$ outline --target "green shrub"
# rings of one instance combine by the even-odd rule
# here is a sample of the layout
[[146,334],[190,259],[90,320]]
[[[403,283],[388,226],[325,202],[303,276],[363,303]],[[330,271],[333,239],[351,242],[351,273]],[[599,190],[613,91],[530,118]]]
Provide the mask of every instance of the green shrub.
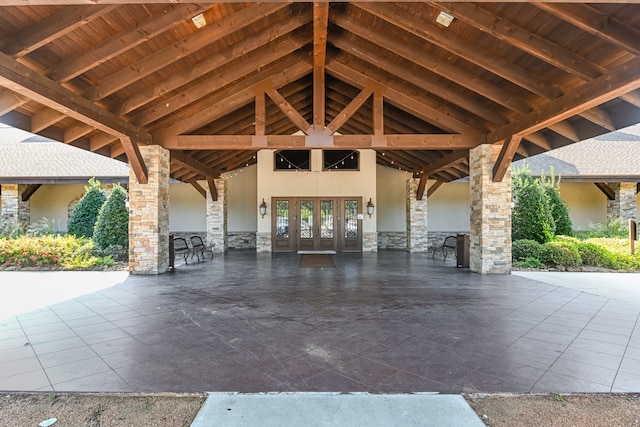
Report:
[[514,262],[513,264],[515,267],[526,268],[531,268],[540,269],[545,267],[545,265],[540,262],[537,258],[531,257],[526,257],[525,259]]
[[0,238],[5,238],[12,239],[17,238],[24,235],[25,231],[22,225],[18,224],[2,224],[2,228],[0,228]]
[[26,234],[33,236],[37,236],[52,235],[59,234],[59,231],[56,230],[56,223],[57,223],[55,219],[49,219],[45,217],[35,223],[31,224],[27,229]]
[[628,222],[622,218],[611,215],[609,215],[605,224],[595,224],[597,237],[621,237],[623,238],[628,236]]
[[102,190],[99,181],[92,178],[87,186],[85,186],[85,193],[78,203],[75,207],[69,219],[67,229],[69,234],[79,237],[85,237],[89,238],[93,236],[95,226],[99,211],[106,200],[106,196]]
[[514,207],[512,213],[512,240],[534,240],[540,243],[545,243],[549,241],[553,238],[555,228],[545,193],[536,185],[528,185],[514,191]]
[[585,242],[579,242],[576,246],[580,254],[583,265],[608,268],[615,268],[614,258],[612,253],[602,246],[593,243]]
[[550,211],[555,223],[555,234],[570,236],[573,234],[572,227],[572,223],[569,216],[569,211],[567,206],[560,196],[559,192],[554,186],[545,186],[545,193],[549,202]]
[[540,261],[549,265],[556,265],[568,267],[577,267],[582,264],[582,260],[576,244],[574,243],[563,241],[552,241],[545,243],[542,247],[540,257]]
[[532,240],[523,239],[521,240],[517,240],[512,243],[512,259],[515,261],[519,261],[524,260],[527,258],[539,258],[542,245],[536,241]]
[[128,229],[129,215],[126,204],[127,194],[124,188],[116,184],[111,194],[100,210],[93,237],[97,247],[103,249],[116,245],[124,248],[128,248],[128,241],[129,233]]

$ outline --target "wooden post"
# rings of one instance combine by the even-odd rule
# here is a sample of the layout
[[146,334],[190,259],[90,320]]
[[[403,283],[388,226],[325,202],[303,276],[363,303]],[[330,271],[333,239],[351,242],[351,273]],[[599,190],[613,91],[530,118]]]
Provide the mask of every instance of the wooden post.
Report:
[[635,255],[635,241],[637,237],[637,232],[636,223],[633,219],[629,219],[629,231],[630,251],[631,255]]

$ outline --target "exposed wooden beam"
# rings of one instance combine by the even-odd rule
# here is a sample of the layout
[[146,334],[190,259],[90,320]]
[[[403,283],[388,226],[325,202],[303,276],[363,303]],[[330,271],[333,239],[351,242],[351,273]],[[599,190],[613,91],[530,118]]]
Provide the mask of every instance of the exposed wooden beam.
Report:
[[362,90],[329,124],[327,128],[331,134],[335,133],[341,126],[348,121],[351,117],[367,100],[375,90],[375,83],[370,79]]
[[118,138],[110,134],[100,133],[91,137],[89,147],[90,151],[94,152],[100,149],[109,145],[118,140]]
[[168,149],[193,150],[250,150],[266,148],[273,149],[310,148],[333,148],[344,149],[373,148],[405,150],[439,150],[468,149],[477,146],[478,142],[476,138],[457,134],[435,134],[427,135],[423,134],[409,135],[383,135],[378,137],[370,135],[325,135],[318,138],[314,135],[310,136],[298,135],[269,135],[262,137],[258,137],[251,135],[178,135],[173,142],[167,141],[163,146]]
[[42,185],[43,184],[30,184],[28,185],[27,185],[22,194],[22,201],[24,202],[28,201],[31,197]]
[[206,191],[198,182],[194,181],[189,183],[193,186],[194,190],[195,188],[205,199],[206,197]]
[[502,147],[493,169],[493,182],[502,182],[505,175],[521,142],[522,138],[521,136],[514,136],[505,140]]
[[81,122],[80,122],[68,127],[64,131],[64,140],[63,142],[68,144],[81,138],[87,135],[92,132],[95,128],[91,126]]
[[218,178],[220,174],[205,164],[186,154],[182,152],[173,150],[170,154],[171,159],[181,164],[186,168],[204,176],[210,176],[213,178]]
[[[181,73],[174,74],[161,83],[141,89],[134,95],[125,99],[113,109],[119,115],[126,114],[149,103],[203,76],[213,74],[202,82],[181,91],[180,97],[176,96],[162,101],[176,108],[186,105],[184,99],[188,102],[192,102],[210,92],[210,88],[222,87],[239,79],[244,75],[255,71],[257,62],[263,66],[283,57],[309,42],[302,34],[292,33],[308,21],[304,16],[290,16],[285,21],[275,23],[270,27],[270,31],[260,32],[248,37],[241,41],[221,50],[197,63],[193,68]],[[232,71],[223,67],[227,64],[240,56],[247,58],[242,63],[235,63]],[[161,115],[140,121],[149,122],[157,120]]]
[[602,76],[590,82],[585,83],[558,99],[549,103],[497,130],[488,134],[486,143],[493,143],[501,141],[511,136],[524,136],[529,133],[537,131],[613,99],[640,87],[640,58],[636,58],[617,67],[608,74]]
[[451,153],[431,162],[424,168],[422,172],[426,175],[431,175],[436,172],[446,168],[453,164],[460,162],[468,157],[468,150],[456,150]]
[[254,23],[259,20],[287,6],[287,3],[255,3],[218,21],[215,25],[207,26],[189,36],[162,49],[127,67],[111,75],[98,84],[88,88],[82,93],[85,97],[93,101],[102,99],[127,86],[144,78],[154,72],[207,46],[214,40],[218,40]]
[[51,15],[31,26],[0,41],[0,49],[6,54],[17,59],[41,47],[87,23],[94,19],[107,13],[119,6],[116,5],[85,5],[81,6],[66,7]]
[[48,107],[61,112],[68,116],[91,125],[100,130],[115,135],[120,138],[125,137],[144,144],[149,144],[153,141],[151,135],[116,116],[100,108],[81,96],[63,87],[4,54],[0,52],[0,84]]
[[140,184],[148,184],[148,171],[146,165],[136,142],[127,137],[121,137],[120,140],[122,147],[126,154],[130,166]]
[[608,14],[600,11],[591,5],[583,4],[537,3],[533,3],[534,5],[587,32],[592,34],[636,55],[640,55],[640,30],[637,28],[620,21]]
[[211,176],[207,175],[206,179],[209,189],[211,196],[212,201],[214,201],[214,202],[218,200],[218,194],[214,178]]
[[329,9],[329,2],[313,2],[313,13],[314,37],[313,41],[314,55],[313,90],[313,104],[314,108],[313,119],[313,127],[316,132],[324,131],[325,119],[325,68],[326,50]]
[[384,134],[384,103],[383,92],[378,90],[374,92],[373,101],[373,113],[372,111],[373,119],[373,127],[375,136],[379,136]]
[[189,4],[183,5],[169,5],[160,12],[135,25],[104,40],[87,51],[82,52],[75,56],[66,58],[49,72],[48,76],[56,82],[65,82],[89,70],[94,67],[107,61],[121,53],[143,43],[174,26],[178,23],[196,14],[204,9],[203,5]]
[[445,182],[441,181],[438,180],[432,184],[427,191],[427,199],[432,195],[434,194],[437,189],[441,187],[441,185]]
[[606,196],[608,200],[615,200],[615,191],[605,183],[604,183],[597,182],[593,184]]
[[255,91],[255,136],[264,136],[266,127],[266,99],[265,92],[258,86]]
[[420,180],[418,185],[416,197],[417,200],[422,200],[424,195],[428,180],[428,176],[424,174],[420,174]]
[[24,104],[29,102],[29,98],[18,93],[14,92],[10,90],[5,90],[0,96],[0,116],[14,110]]
[[553,99],[563,94],[560,89],[540,78],[535,76],[507,60],[492,54],[445,29],[417,17],[399,7],[392,4],[370,3],[358,3],[357,6],[364,9],[378,17],[387,21],[420,38],[436,45],[466,60],[527,90],[549,99]]
[[298,111],[293,108],[289,102],[276,90],[270,78],[260,83],[265,92],[282,111],[298,128],[300,130],[306,134],[310,133],[312,126],[307,122],[305,118],[300,115]]
[[31,116],[31,133],[37,133],[51,126],[65,118],[65,114],[50,108],[46,108]]
[[[453,116],[453,112],[448,111],[448,105],[421,96],[417,88],[408,88],[403,84],[392,78],[384,82],[387,87],[384,98],[399,108],[424,120],[429,123],[433,124],[446,131],[454,133],[474,134],[478,136],[480,142],[481,135],[478,129]],[[348,66],[341,57],[339,61],[333,57],[328,60],[327,70],[333,75],[356,87],[364,87],[370,76]]]

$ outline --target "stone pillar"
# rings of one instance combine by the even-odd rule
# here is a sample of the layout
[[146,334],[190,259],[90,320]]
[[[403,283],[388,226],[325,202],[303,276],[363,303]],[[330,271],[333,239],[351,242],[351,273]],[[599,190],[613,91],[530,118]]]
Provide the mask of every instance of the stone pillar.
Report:
[[427,199],[426,194],[422,200],[417,200],[417,192],[420,179],[411,178],[407,180],[406,191],[406,215],[407,245],[406,250],[409,252],[428,252],[427,206]]
[[483,144],[471,150],[469,154],[471,212],[470,217],[470,269],[481,274],[509,274],[511,270],[511,216],[512,208],[511,185],[511,165],[501,182],[492,182],[493,168],[502,146]]
[[169,184],[170,162],[169,151],[157,145],[151,146],[141,146],[140,151],[148,170],[148,184],[140,184],[132,169],[130,173],[129,182],[129,209],[130,213],[129,230],[129,271],[133,274],[160,274],[166,272],[169,266]]
[[609,183],[608,185],[615,191],[615,200],[608,200],[607,207],[607,216],[615,218],[621,217],[625,220],[637,218],[637,205],[636,199],[637,183]]
[[7,230],[13,230],[19,227],[26,229],[30,223],[30,201],[22,201],[22,195],[27,186],[22,184],[2,184],[2,201],[0,223],[1,228]]
[[207,245],[216,253],[222,253],[227,251],[228,244],[227,241],[227,197],[226,190],[227,184],[226,179],[215,179],[217,194],[217,201],[213,201],[211,195],[210,190],[207,185],[207,193],[206,198],[207,202],[206,207],[207,239]]

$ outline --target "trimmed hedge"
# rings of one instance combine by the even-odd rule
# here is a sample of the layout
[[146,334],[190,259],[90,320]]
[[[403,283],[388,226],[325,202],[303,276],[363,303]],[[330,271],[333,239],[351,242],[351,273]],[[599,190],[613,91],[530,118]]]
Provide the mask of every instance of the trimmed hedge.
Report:
[[578,250],[574,243],[563,241],[553,241],[543,244],[540,256],[540,261],[548,265],[557,265],[569,267],[579,267],[582,263],[582,259]]
[[94,242],[99,249],[104,250],[111,247],[117,247],[128,248],[129,229],[128,231],[129,213],[126,204],[127,194],[125,189],[116,183],[111,194],[100,210],[93,235]]
[[68,221],[67,230],[69,234],[79,237],[91,238],[94,233],[94,229],[100,209],[107,199],[101,188],[99,181],[92,178],[87,186],[85,186],[85,193],[75,207]]
[[517,240],[512,243],[512,259],[515,261],[519,261],[524,260],[528,258],[532,258],[539,259],[542,245],[535,240],[521,239],[522,240]]

